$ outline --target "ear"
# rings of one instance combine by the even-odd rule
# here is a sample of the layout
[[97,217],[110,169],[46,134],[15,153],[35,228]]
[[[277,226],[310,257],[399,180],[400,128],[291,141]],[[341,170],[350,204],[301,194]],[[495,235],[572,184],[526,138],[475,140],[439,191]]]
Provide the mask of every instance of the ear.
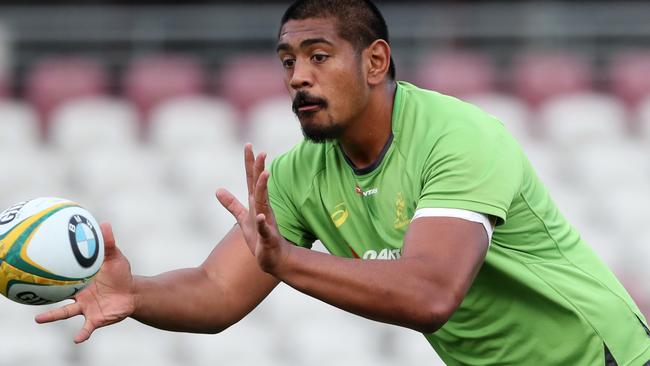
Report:
[[377,85],[384,82],[388,72],[391,58],[391,52],[390,47],[385,40],[375,40],[365,51],[368,68],[367,73],[367,81],[369,85]]

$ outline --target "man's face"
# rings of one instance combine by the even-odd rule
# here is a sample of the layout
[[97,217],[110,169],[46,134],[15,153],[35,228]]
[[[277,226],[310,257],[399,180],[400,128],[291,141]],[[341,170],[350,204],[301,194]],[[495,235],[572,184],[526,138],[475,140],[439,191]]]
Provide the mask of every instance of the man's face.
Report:
[[293,109],[300,121],[304,136],[314,142],[319,142],[340,137],[350,122],[361,113],[367,102],[369,89],[366,83],[361,64],[361,57],[355,50],[352,44],[338,36],[335,20],[331,18],[311,18],[303,20],[289,20],[281,29],[277,50],[284,69],[284,81],[293,101]]

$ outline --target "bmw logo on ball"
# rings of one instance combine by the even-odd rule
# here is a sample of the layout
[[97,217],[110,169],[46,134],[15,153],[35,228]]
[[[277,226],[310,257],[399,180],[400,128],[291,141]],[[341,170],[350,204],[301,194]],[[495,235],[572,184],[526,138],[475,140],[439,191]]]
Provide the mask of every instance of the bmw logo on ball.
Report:
[[97,233],[93,225],[86,217],[79,215],[75,215],[69,220],[68,230],[70,243],[75,257],[78,262],[82,267],[87,268],[91,267],[94,264],[98,257],[98,242],[99,242]]

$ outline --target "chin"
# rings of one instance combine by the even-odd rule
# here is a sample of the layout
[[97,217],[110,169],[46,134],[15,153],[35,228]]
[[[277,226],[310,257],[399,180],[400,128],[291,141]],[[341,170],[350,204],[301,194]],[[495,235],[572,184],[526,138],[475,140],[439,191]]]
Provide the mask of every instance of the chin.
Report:
[[329,123],[325,125],[318,124],[313,121],[308,122],[304,123],[301,119],[301,124],[303,136],[308,140],[315,143],[322,143],[338,139],[342,135],[343,129],[341,125],[334,123]]

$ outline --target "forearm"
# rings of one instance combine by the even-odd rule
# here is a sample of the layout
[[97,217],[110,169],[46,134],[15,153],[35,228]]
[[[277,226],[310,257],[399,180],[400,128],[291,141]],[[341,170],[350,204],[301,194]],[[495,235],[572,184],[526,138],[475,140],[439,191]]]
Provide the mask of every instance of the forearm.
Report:
[[237,320],[224,304],[225,297],[221,288],[215,284],[201,267],[182,269],[164,273],[153,277],[135,276],[135,310],[131,317],[141,322],[160,329],[199,333],[216,333],[226,328]]
[[275,275],[281,280],[302,292],[342,309],[370,319],[398,325],[425,332],[433,332],[445,323],[450,315],[449,309],[459,302],[459,294],[449,290],[441,280],[431,276],[430,268],[436,263],[427,263],[421,258],[402,258],[398,260],[365,260],[341,258],[300,248],[294,246]]
[[253,255],[247,247],[239,227],[235,226],[215,248],[205,261],[198,267],[167,272],[154,277],[135,277],[135,311],[132,317],[139,321],[158,328],[177,331],[208,333],[220,332],[240,320],[260,303],[279,282],[276,278],[262,271],[258,266]]

